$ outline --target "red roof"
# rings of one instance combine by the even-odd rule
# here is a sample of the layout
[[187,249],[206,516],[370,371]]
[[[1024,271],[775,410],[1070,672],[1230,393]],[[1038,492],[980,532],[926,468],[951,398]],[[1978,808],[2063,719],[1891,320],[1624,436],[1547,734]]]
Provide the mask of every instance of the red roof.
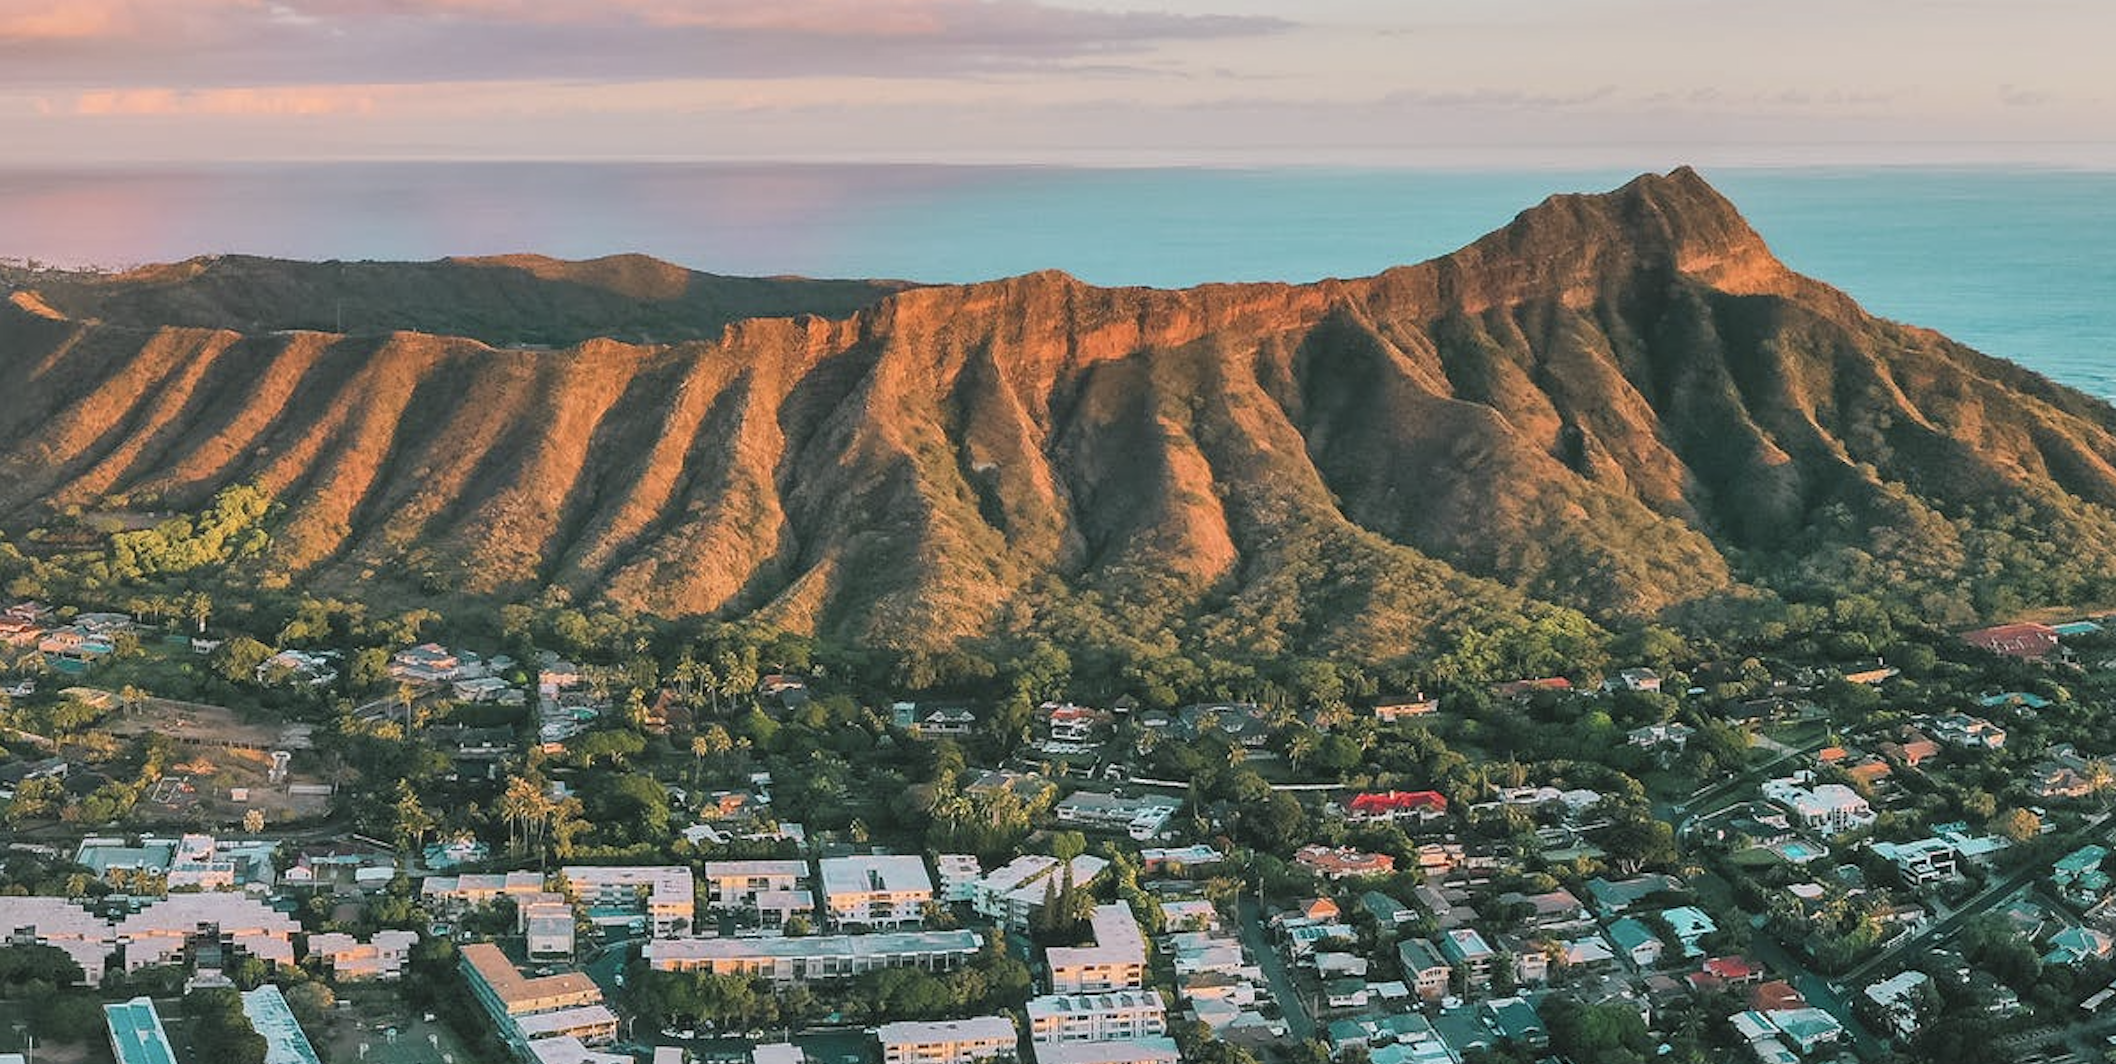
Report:
[[1726,956],[1708,959],[1701,965],[1704,971],[1728,981],[1736,982],[1759,977],[1765,972],[1762,967],[1742,956]]
[[2059,647],[2059,636],[2055,629],[2039,623],[2024,622],[1997,626],[1965,633],[1960,637],[1966,642],[1992,652],[2027,659],[2041,659]]
[[1349,812],[1362,815],[1376,815],[1427,810],[1437,813],[1446,813],[1448,806],[1447,798],[1435,791],[1428,790],[1417,792],[1400,792],[1396,791],[1361,794],[1352,799],[1348,806]]
[[1775,980],[1753,986],[1748,997],[1753,1008],[1758,1011],[1771,1011],[1806,1007],[1807,1003],[1803,996],[1785,980]]

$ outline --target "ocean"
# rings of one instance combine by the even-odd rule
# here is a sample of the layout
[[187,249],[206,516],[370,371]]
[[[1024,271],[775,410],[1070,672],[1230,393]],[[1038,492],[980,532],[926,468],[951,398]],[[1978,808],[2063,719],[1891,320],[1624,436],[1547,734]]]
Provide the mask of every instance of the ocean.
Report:
[[[1054,267],[1102,285],[1184,286],[1209,281],[1288,280],[1363,275],[1445,253],[1496,227],[1552,192],[1611,189],[1632,173],[1576,170],[1090,169],[997,166],[483,162],[255,164],[174,168],[0,168],[0,257],[116,267],[222,252],[316,259],[417,259],[527,251],[572,258],[638,251],[709,272],[970,281]],[[1845,290],[1878,314],[1928,327],[2102,397],[2116,399],[2116,172],[2000,169],[1733,169],[1706,170],[1789,265]]]

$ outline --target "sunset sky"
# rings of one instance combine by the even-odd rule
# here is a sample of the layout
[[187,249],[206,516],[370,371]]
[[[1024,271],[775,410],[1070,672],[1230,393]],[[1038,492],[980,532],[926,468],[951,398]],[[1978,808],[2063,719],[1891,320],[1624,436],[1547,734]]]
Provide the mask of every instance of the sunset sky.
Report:
[[16,163],[285,158],[523,158],[1601,165],[1677,156],[1696,162],[2004,162],[2109,164],[2116,153],[2116,82],[2106,67],[2116,6],[2100,0],[1318,0],[0,0],[0,133]]

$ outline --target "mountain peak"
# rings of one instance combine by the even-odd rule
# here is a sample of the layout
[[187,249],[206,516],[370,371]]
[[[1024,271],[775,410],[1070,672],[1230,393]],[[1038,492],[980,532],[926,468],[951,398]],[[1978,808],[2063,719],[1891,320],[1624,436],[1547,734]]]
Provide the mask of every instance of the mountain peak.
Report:
[[1684,166],[1664,174],[1645,174],[1610,192],[1558,194],[1519,214],[1507,225],[1441,261],[1453,272],[1453,288],[1470,306],[1499,305],[1555,296],[1568,305],[1586,305],[1611,279],[1648,269],[1683,274],[1722,290],[1739,294],[1788,293],[1797,279],[1772,253],[1735,207],[1692,168]]

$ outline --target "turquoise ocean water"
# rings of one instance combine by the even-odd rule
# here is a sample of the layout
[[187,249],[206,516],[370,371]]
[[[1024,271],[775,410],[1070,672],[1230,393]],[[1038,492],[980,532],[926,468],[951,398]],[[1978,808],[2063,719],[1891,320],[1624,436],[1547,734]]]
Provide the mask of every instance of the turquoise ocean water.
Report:
[[[531,250],[570,259],[635,250],[712,272],[968,281],[1058,267],[1096,284],[1178,286],[1217,280],[1302,280],[1362,275],[1447,252],[1496,227],[1551,192],[1605,190],[1630,178],[1630,172],[1152,169],[831,165],[560,163],[328,163],[173,169],[0,168],[0,256],[116,266],[227,251],[315,259],[412,259]],[[2100,396],[2116,398],[2116,172],[1983,169],[1720,169],[1707,172],[1790,265],[1846,290],[1878,314],[1931,327]]]

